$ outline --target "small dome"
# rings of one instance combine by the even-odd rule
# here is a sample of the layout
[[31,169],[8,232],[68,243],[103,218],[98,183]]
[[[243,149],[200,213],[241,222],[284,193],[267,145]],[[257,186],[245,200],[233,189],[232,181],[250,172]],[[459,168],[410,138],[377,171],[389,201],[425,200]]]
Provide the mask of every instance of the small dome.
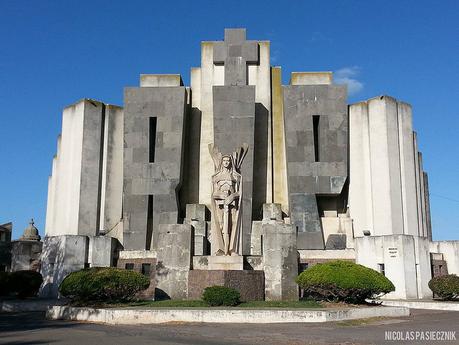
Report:
[[34,226],[34,222],[32,218],[31,220],[28,227],[25,229],[23,234],[20,240],[30,240],[39,241],[41,238],[39,234],[38,229]]

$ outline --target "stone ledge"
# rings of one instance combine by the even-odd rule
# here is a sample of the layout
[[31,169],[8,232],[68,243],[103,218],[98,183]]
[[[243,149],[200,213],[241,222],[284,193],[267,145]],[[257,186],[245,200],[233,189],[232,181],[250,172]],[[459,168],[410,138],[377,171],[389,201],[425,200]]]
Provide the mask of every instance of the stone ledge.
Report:
[[382,300],[382,305],[390,307],[403,307],[415,309],[443,310],[448,311],[459,311],[459,302],[450,301],[446,301],[420,300]]
[[63,299],[58,300],[56,299],[37,299],[19,300],[13,299],[15,300],[6,300],[0,301],[0,312],[22,312],[41,311],[45,311],[54,306],[67,303],[67,300]]
[[240,309],[236,308],[226,309],[219,308],[197,309],[167,309],[163,308],[153,309],[107,309],[77,308],[65,306],[55,306],[48,309],[45,318],[53,320],[63,320],[82,321],[109,324],[123,324],[127,325],[144,324],[157,324],[171,322],[216,323],[304,323],[337,321],[378,317],[403,317],[411,315],[409,309],[401,307],[375,307],[326,310],[298,309],[294,310],[270,309]]

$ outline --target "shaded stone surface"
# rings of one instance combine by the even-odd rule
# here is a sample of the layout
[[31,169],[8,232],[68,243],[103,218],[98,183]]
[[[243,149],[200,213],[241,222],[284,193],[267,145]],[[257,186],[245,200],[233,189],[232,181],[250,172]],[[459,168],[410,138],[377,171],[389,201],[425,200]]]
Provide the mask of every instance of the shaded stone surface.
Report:
[[337,250],[346,249],[346,235],[344,234],[330,234],[327,239],[326,244],[326,249],[329,250]]
[[176,299],[185,299],[187,296],[188,282],[188,274],[191,267],[192,238],[193,236],[192,226],[187,224],[168,224],[170,225],[161,224],[159,228],[157,252],[156,277],[156,283],[157,293],[162,297]]
[[263,258],[265,277],[265,294],[266,300],[298,300],[298,286],[294,280],[298,274],[298,257],[296,243],[296,232],[293,226],[289,224],[279,223],[274,222],[269,224],[263,224]]
[[230,154],[240,147],[245,143],[249,146],[248,152],[241,167],[242,183],[242,242],[242,250],[239,254],[250,255],[250,248],[252,217],[253,185],[254,164],[255,122],[255,86],[213,86],[214,128],[214,145],[224,154]]
[[43,243],[39,241],[31,240],[20,240],[12,242],[11,254],[12,258],[11,263],[11,271],[28,270],[40,271],[40,257],[42,249]]
[[298,249],[324,249],[324,245],[319,210],[316,199],[316,195],[339,196],[342,191],[347,179],[348,153],[348,124],[346,98],[346,87],[339,85],[291,85],[283,87],[287,169],[291,221],[295,226],[298,232]]
[[263,271],[247,270],[191,270],[189,274],[188,289],[188,299],[200,299],[205,288],[208,287],[218,285],[233,288],[240,292],[242,301],[249,301],[264,300],[264,275]]

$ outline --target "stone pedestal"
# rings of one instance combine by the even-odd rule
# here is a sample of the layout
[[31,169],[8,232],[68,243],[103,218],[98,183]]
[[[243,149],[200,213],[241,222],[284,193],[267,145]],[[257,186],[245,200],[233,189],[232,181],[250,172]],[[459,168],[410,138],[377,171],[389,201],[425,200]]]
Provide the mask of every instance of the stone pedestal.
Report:
[[298,274],[298,263],[296,241],[296,232],[293,225],[273,222],[272,224],[263,224],[263,259],[265,276],[266,292],[266,300],[298,300],[298,286],[294,280]]
[[22,240],[18,240],[11,243],[12,247],[11,253],[12,257],[11,262],[11,272],[22,270],[29,270],[40,271],[40,256],[42,249],[43,243],[39,241]]
[[243,256],[209,256],[208,259],[208,269],[211,270],[243,270]]
[[192,238],[193,235],[192,226],[188,224],[168,224],[170,225],[161,224],[159,227],[157,254],[156,275],[156,293],[155,298],[185,299],[187,297],[188,275],[191,266]]
[[264,291],[265,287],[264,276],[264,271],[246,270],[192,270],[189,272],[188,287],[188,299],[194,300],[201,299],[204,289],[211,286],[223,286],[233,288],[240,292],[242,301],[264,300]]

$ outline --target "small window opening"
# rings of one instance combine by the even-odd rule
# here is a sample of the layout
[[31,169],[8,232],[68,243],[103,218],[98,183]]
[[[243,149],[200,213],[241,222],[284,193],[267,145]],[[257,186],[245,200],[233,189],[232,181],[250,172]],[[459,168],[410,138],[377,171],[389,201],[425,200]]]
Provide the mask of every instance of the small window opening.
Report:
[[142,274],[145,276],[150,277],[151,265],[152,264],[147,263],[143,263],[142,266]]
[[157,118],[155,117],[150,117],[149,120],[149,162],[152,163],[155,161],[155,152],[156,136]]
[[132,263],[126,263],[125,265],[125,269],[128,270],[133,270],[134,268],[134,264]]
[[319,152],[319,124],[320,116],[318,115],[313,115],[313,130],[314,146],[314,150],[315,162],[319,162],[320,161]]
[[145,247],[146,251],[151,249],[151,245],[153,230],[153,195],[148,195],[147,208],[147,230]]
[[385,264],[378,264],[379,272],[385,276]]

